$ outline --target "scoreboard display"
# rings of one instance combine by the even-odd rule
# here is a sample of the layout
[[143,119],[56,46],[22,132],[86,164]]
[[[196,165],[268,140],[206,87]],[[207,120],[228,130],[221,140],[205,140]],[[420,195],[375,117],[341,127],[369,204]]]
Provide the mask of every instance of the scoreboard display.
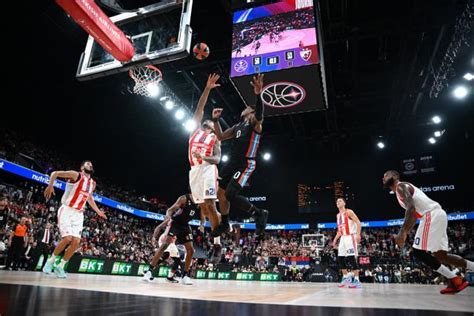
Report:
[[316,16],[312,0],[283,0],[279,2],[235,12],[233,16],[233,28],[231,70],[231,77],[236,77],[316,64],[320,62],[317,45]]

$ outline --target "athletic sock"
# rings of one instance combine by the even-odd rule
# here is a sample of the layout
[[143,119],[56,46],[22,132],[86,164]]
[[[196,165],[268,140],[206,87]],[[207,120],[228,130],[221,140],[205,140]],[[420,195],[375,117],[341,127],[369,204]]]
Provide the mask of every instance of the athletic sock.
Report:
[[48,262],[51,262],[49,263],[54,264],[55,263],[56,257],[54,254],[54,252],[48,260]]
[[354,279],[357,281],[359,281],[359,276],[354,276]]
[[58,267],[59,267],[63,269],[64,269],[65,264],[69,261],[64,261],[66,260],[62,259],[59,264]]
[[471,271],[474,271],[474,262],[467,260],[466,261],[466,268]]
[[441,265],[436,271],[442,275],[449,279],[456,277],[456,274],[447,267],[443,265]]

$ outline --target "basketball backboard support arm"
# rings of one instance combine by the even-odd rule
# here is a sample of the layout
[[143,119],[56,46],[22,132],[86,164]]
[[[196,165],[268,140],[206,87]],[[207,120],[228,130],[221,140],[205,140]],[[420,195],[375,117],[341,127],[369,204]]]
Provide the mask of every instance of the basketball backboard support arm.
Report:
[[318,45],[321,70],[321,80],[323,91],[325,103],[325,107],[329,108],[327,86],[327,81],[325,69],[324,50],[324,41],[322,27],[322,23],[321,10],[320,1],[316,1],[314,7],[316,18],[317,32],[319,45]]
[[[129,36],[134,43],[136,54],[130,62],[122,63],[114,59],[97,48],[97,44],[92,37],[89,36],[85,49],[81,56],[76,75],[77,80],[87,80],[127,71],[131,68],[144,65],[165,63],[187,57],[189,55],[191,46],[192,31],[190,24],[193,0],[165,0],[158,3],[143,7],[133,12],[128,12],[117,15],[110,18],[123,32]],[[158,36],[162,42],[165,35],[176,37],[176,42],[164,47],[150,48],[150,44],[156,44]],[[144,26],[165,29],[170,34],[155,34],[149,29],[142,31]]]

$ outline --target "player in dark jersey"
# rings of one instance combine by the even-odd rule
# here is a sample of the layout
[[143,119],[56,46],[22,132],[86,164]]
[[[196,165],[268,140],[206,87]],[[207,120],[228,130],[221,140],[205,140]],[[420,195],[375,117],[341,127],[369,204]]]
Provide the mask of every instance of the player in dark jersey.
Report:
[[192,245],[193,237],[189,223],[198,211],[198,206],[194,203],[190,194],[186,194],[179,197],[177,201],[167,210],[165,219],[163,223],[159,225],[155,231],[156,232],[160,226],[162,227],[164,222],[169,222],[170,222],[167,237],[156,252],[150,264],[150,269],[145,272],[145,278],[152,280],[153,270],[162,262],[169,258],[162,257],[168,247],[172,242],[174,237],[176,239],[176,243],[184,245],[186,252],[184,272],[182,280],[182,283],[188,285],[192,285],[189,273],[191,262],[194,252],[193,243]]
[[220,226],[210,233],[215,237],[229,230],[229,224],[228,220],[230,207],[231,203],[234,209],[249,213],[255,219],[256,227],[256,233],[259,237],[263,237],[268,216],[268,211],[259,209],[239,193],[245,185],[256,168],[256,158],[261,138],[264,109],[260,95],[263,89],[263,73],[253,77],[251,84],[254,88],[254,92],[257,98],[255,106],[246,106],[242,113],[240,122],[223,132],[219,123],[219,119],[223,110],[219,108],[214,109],[212,115],[215,125],[215,134],[220,141],[232,139],[233,143],[231,149],[230,159],[220,172],[220,178],[218,192],[218,197],[220,206],[221,220]]

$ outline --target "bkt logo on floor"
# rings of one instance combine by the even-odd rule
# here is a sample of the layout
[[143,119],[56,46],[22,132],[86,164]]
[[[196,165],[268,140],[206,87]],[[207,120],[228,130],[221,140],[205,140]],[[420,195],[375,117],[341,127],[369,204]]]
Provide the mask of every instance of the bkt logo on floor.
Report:
[[81,260],[80,266],[78,272],[91,273],[101,273],[103,272],[104,264],[104,260],[91,259],[87,259],[85,258]]
[[112,272],[112,274],[125,275],[130,275],[131,273],[132,264],[130,263],[115,262],[113,265]]

